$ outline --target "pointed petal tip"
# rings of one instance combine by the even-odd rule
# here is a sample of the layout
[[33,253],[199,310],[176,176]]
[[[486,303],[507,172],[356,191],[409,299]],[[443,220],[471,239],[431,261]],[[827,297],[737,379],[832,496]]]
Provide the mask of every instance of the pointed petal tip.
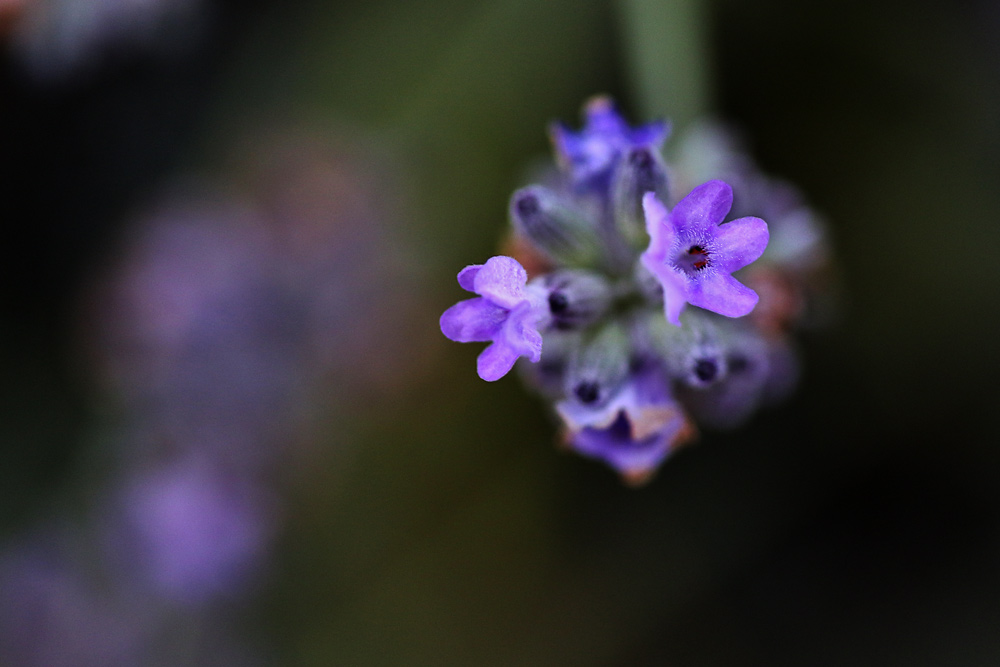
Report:
[[652,224],[663,223],[668,215],[668,211],[665,205],[657,196],[655,192],[650,191],[643,194],[642,201],[643,210],[646,220],[647,228]]
[[459,272],[457,276],[457,280],[460,286],[464,289],[471,292],[475,292],[475,277],[483,267],[483,265],[468,265]]
[[716,233],[716,241],[722,263],[720,267],[731,273],[752,263],[761,257],[766,249],[770,239],[769,229],[767,223],[763,219],[751,216],[747,216],[723,224],[718,227]]
[[505,311],[480,297],[459,301],[447,309],[439,319],[439,325],[443,334],[452,341],[464,343],[469,342],[482,342],[492,340],[505,318]]
[[691,295],[690,303],[696,306],[730,318],[736,318],[745,316],[752,312],[758,302],[759,297],[755,291],[745,285],[729,274],[718,274],[711,280],[703,280],[700,285],[700,291]]

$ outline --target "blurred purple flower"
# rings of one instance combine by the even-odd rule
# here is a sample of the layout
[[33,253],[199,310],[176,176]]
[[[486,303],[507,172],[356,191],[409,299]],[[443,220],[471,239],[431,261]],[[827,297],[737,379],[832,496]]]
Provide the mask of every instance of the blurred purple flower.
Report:
[[[115,414],[100,430],[109,435],[111,475],[101,505],[83,510],[72,560],[60,551],[51,566],[40,551],[38,567],[5,567],[5,558],[22,552],[17,543],[0,555],[0,665],[254,664],[256,651],[218,632],[259,583],[281,512],[278,488],[282,475],[301,463],[301,449],[319,442],[316,415],[335,409],[362,386],[399,382],[422,356],[386,343],[402,334],[414,309],[422,309],[418,281],[385,221],[382,170],[357,168],[352,159],[309,141],[288,147],[278,165],[260,177],[253,201],[210,194],[171,196],[132,227],[121,258],[92,293],[92,347]],[[178,634],[186,638],[182,646],[160,646]]]
[[799,371],[797,357],[784,337],[767,337],[742,321],[728,326],[722,346],[728,374],[720,381],[706,388],[678,387],[678,395],[696,418],[710,427],[726,430],[740,427],[760,406],[785,399],[797,383]]
[[154,627],[148,604],[137,597],[122,595],[118,586],[108,586],[92,577],[94,566],[79,561],[80,551],[66,525],[58,525],[35,533],[7,549],[0,560],[0,664],[12,667],[39,667],[120,666],[141,664],[141,649]]
[[273,518],[273,509],[267,505],[265,491],[246,480],[222,473],[204,460],[192,459],[162,466],[129,479],[119,498],[122,524],[111,528],[122,539],[113,541],[111,547],[120,550],[138,577],[165,598],[189,604],[195,604],[242,592],[266,554]]
[[643,202],[650,245],[641,257],[642,265],[657,278],[663,289],[665,315],[670,323],[680,327],[680,313],[687,303],[730,317],[740,317],[751,313],[758,300],[757,294],[731,276],[732,272],[744,267],[760,257],[768,243],[767,224],[759,218],[747,217],[721,224],[732,205],[732,189],[723,181],[711,181],[696,188],[669,212],[653,193],[646,193]]
[[624,118],[617,112],[611,99],[606,97],[596,97],[589,101],[585,108],[585,123],[582,131],[574,132],[560,123],[552,124],[551,135],[555,146],[557,159],[567,168],[573,182],[579,184],[607,175],[625,151],[635,147],[649,147],[658,150],[671,131],[669,125],[662,121],[654,122],[634,128],[629,127]]
[[507,374],[519,357],[524,356],[537,363],[541,357],[542,339],[539,329],[550,315],[545,290],[532,286],[526,287],[527,275],[523,267],[513,258],[502,256],[489,258],[485,265],[469,265],[458,274],[458,282],[464,289],[481,296],[457,303],[444,312],[440,319],[440,328],[446,337],[457,342],[492,342],[479,356],[477,366],[479,376],[486,381],[495,381]]
[[567,428],[566,440],[572,449],[583,455],[603,461],[619,472],[628,482],[637,484],[646,481],[666,457],[687,441],[693,433],[682,409],[672,397],[664,371],[656,365],[648,365],[633,372],[616,394],[603,404],[586,403],[570,398],[557,403],[556,409]]
[[307,322],[302,307],[277,280],[277,261],[261,217],[229,202],[185,200],[169,202],[143,223],[109,289],[101,292],[98,351],[112,386],[138,435],[127,450],[147,441],[176,452],[208,449],[231,460],[261,465],[272,461],[282,450],[275,441],[285,436],[307,383],[303,351]]

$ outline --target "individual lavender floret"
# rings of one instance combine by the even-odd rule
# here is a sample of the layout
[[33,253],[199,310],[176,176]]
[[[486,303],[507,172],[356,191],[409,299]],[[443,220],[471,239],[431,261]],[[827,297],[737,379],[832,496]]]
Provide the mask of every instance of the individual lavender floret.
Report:
[[[724,380],[704,389],[689,389],[682,386],[678,391],[678,397],[698,421],[711,427],[725,430],[739,427],[760,407],[767,397],[768,382],[772,382],[772,345],[769,341],[757,333],[755,329],[741,322],[726,332],[722,348],[728,372]],[[775,383],[783,382],[783,378],[773,378]]]
[[720,320],[717,316],[703,311],[690,310],[681,315],[682,327],[671,326],[658,312],[645,314],[640,323],[640,345],[648,355],[661,359],[668,375],[684,385],[697,389],[704,389],[724,380],[728,371],[723,338],[716,323]]
[[550,316],[544,290],[534,285],[527,287],[527,273],[515,259],[504,256],[494,256],[483,265],[469,265],[458,274],[458,283],[468,291],[476,293],[478,297],[459,302],[444,312],[440,319],[440,328],[445,336],[456,342],[493,342],[478,357],[477,368],[479,376],[486,381],[495,381],[507,374],[519,357],[524,356],[537,363],[541,358],[542,338],[539,329],[546,324]]
[[758,218],[747,217],[721,224],[732,205],[732,189],[724,182],[715,180],[697,187],[669,213],[654,193],[647,193],[643,200],[650,245],[641,257],[642,265],[655,276],[663,288],[664,306],[667,321],[680,327],[679,315],[687,303],[730,317],[740,317],[750,313],[759,300],[756,293],[732,277],[731,273],[753,262],[763,253],[769,238],[766,222]]
[[670,128],[666,122],[658,121],[631,129],[622,116],[616,111],[610,97],[594,97],[585,107],[585,124],[581,131],[573,132],[561,124],[554,124],[551,129],[552,140],[560,163],[566,168],[574,184],[583,184],[595,179],[606,178],[623,152],[632,147],[648,147],[658,150],[669,134]]
[[662,370],[656,364],[648,364],[632,372],[616,394],[603,403],[586,403],[573,396],[557,404],[556,409],[566,426],[566,439],[570,448],[585,456],[602,460],[621,474],[629,483],[639,484],[647,480],[666,457],[687,441],[694,433],[683,411],[670,394],[668,382]]

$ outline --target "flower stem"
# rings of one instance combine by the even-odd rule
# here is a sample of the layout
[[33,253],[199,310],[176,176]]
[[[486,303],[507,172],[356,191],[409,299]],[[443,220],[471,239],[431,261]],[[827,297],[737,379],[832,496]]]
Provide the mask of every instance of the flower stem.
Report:
[[712,106],[710,76],[711,71],[707,8],[701,0],[618,0],[618,9],[621,19],[622,41],[634,96],[638,106],[636,112],[645,117],[667,117],[673,121],[675,129],[682,129],[693,119],[708,112]]

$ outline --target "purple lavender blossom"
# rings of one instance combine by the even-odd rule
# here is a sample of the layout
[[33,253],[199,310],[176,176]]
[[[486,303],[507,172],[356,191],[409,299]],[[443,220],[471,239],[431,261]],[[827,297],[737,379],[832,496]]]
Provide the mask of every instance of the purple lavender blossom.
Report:
[[559,123],[552,125],[551,134],[558,158],[571,175],[572,180],[578,184],[608,175],[620,156],[629,148],[646,147],[658,150],[670,132],[669,124],[663,121],[654,122],[631,129],[622,116],[615,110],[613,102],[608,97],[595,97],[585,107],[585,125],[581,131],[575,133]]
[[541,359],[542,339],[539,329],[550,316],[544,290],[526,285],[527,273],[515,259],[504,256],[496,256],[489,259],[485,265],[469,265],[458,274],[458,283],[468,291],[476,293],[479,297],[459,302],[444,312],[440,319],[440,328],[445,336],[456,342],[493,342],[478,357],[477,368],[479,376],[486,381],[495,381],[507,374],[519,357],[524,356],[536,363]]
[[124,539],[115,543],[131,547],[129,557],[139,576],[163,597],[188,604],[195,604],[212,600],[219,596],[239,592],[249,581],[265,555],[271,531],[270,510],[261,497],[267,494],[236,476],[221,474],[204,461],[195,458],[168,465],[129,480],[120,499],[123,520],[118,527],[124,531]]
[[679,315],[687,303],[729,317],[741,317],[750,313],[759,299],[755,292],[732,277],[731,273],[753,262],[765,251],[769,236],[766,223],[759,218],[747,217],[721,224],[732,205],[732,190],[726,182],[714,180],[697,187],[670,212],[653,193],[647,193],[642,201],[651,244],[641,257],[642,265],[655,276],[663,288],[665,315],[670,323],[680,327]]
[[568,398],[556,405],[556,410],[567,426],[569,446],[582,455],[604,461],[631,483],[643,483],[667,457],[692,434],[684,413],[671,395],[666,377],[659,366],[649,365],[634,372],[616,394],[604,404],[597,406]]
[[680,186],[680,193],[688,191],[696,184],[713,179],[723,180],[732,186],[734,194],[733,216],[756,215],[768,221],[770,241],[761,261],[798,270],[807,269],[823,262],[825,257],[827,242],[822,218],[810,208],[801,192],[792,183],[763,174],[747,153],[744,143],[734,131],[717,123],[702,122],[687,132],[681,143],[674,169],[670,174]]
[[[797,379],[797,361],[788,334],[810,295],[807,290],[824,251],[822,229],[795,190],[760,173],[730,135],[712,126],[688,141],[678,161],[671,164],[659,153],[670,127],[662,122],[631,128],[607,98],[595,98],[586,105],[582,130],[554,124],[550,133],[561,169],[544,184],[518,189],[511,201],[512,254],[533,270],[531,285],[517,260],[501,256],[506,274],[495,294],[484,290],[488,265],[468,267],[459,277],[460,285],[480,296],[452,307],[441,317],[441,330],[452,340],[493,342],[480,357],[480,376],[490,381],[504,375],[521,355],[538,364],[521,364],[522,377],[553,405],[564,424],[566,445],[580,454],[603,461],[633,485],[645,482],[668,456],[697,433],[688,414],[712,427],[727,428],[741,424],[762,406],[787,395]],[[739,279],[732,274],[755,262]]]
[[94,581],[92,564],[81,558],[81,532],[64,523],[43,526],[10,545],[5,546],[0,558],[0,664],[15,667],[76,667],[82,665],[141,665],[142,646],[149,641],[152,616],[148,602],[137,596],[122,595],[117,586],[107,586],[106,582]]
[[[767,398],[768,384],[773,383],[776,391],[788,391],[795,380],[794,375],[796,371],[794,359],[789,357],[790,352],[779,343],[771,343],[752,328],[741,323],[727,332],[727,337],[722,347],[727,369],[726,378],[706,388],[690,388],[682,386],[678,389],[678,396],[699,422],[720,430],[729,430],[740,426],[748,420]],[[781,364],[772,367],[772,357]]]

